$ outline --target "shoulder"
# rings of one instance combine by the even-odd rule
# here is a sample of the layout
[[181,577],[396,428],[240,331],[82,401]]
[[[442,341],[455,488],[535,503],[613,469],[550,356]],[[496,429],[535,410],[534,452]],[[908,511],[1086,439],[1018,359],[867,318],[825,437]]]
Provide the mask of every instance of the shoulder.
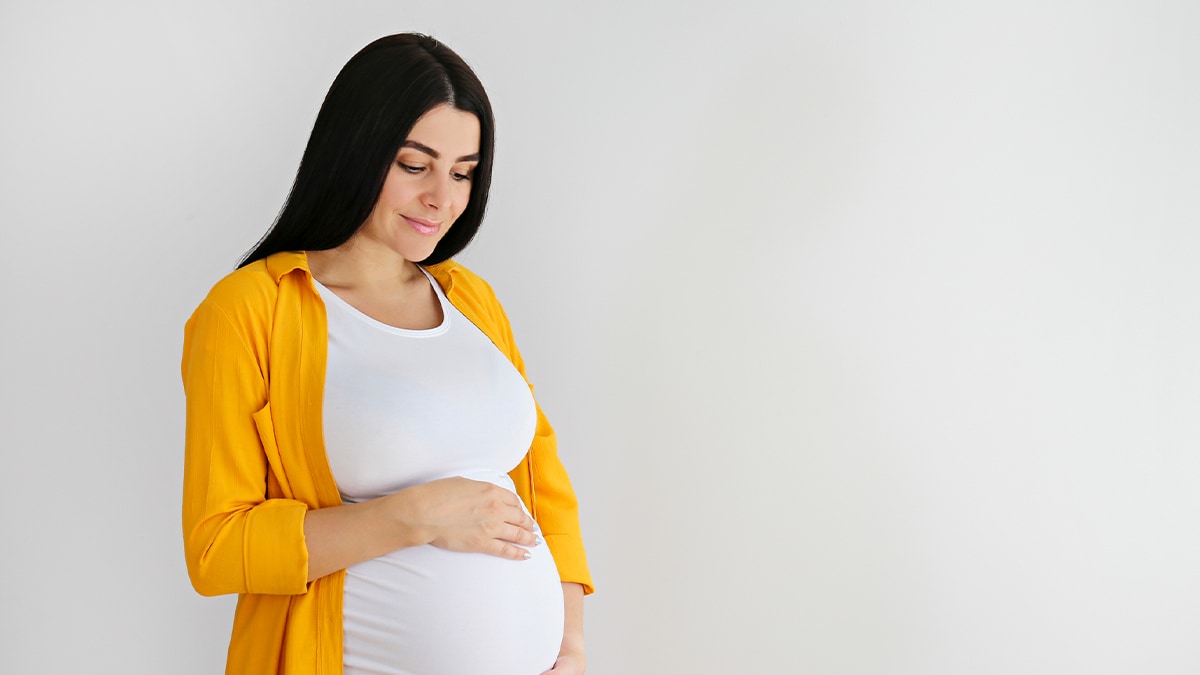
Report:
[[268,271],[266,261],[261,260],[249,264],[232,272],[215,283],[197,309],[198,313],[204,311],[220,313],[231,319],[268,315],[274,308],[279,291],[279,285]]
[[307,279],[308,271],[304,254],[276,254],[248,264],[230,273],[215,283],[193,314],[193,319],[204,316],[215,317],[228,322],[245,332],[258,332],[270,324],[279,304],[280,295]]
[[450,302],[504,349],[511,348],[511,330],[503,308],[491,286],[481,277],[457,261],[450,260],[426,268],[442,288]]
[[493,289],[487,281],[464,265],[452,259],[426,268],[446,293],[448,298],[457,306],[468,305],[478,310],[483,310],[490,314],[503,311]]
[[425,268],[439,283],[446,290],[457,287],[457,292],[489,297],[495,301],[495,295],[490,285],[480,276],[456,260],[451,259]]
[[185,324],[183,371],[186,382],[193,364],[211,362],[213,358],[234,359],[223,363],[239,363],[266,376],[271,346],[279,336],[310,336],[324,333],[312,330],[312,321],[305,322],[305,316],[324,316],[317,312],[307,312],[320,301],[313,288],[304,253],[279,253],[241,267],[216,282]]
[[224,307],[229,307],[250,302],[257,298],[273,296],[278,293],[278,285],[268,272],[265,260],[259,260],[233,271],[215,283],[203,302]]

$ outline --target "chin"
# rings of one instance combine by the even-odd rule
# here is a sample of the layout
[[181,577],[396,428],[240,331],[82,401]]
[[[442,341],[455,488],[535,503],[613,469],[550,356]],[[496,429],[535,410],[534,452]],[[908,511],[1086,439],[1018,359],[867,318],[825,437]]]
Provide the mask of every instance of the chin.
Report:
[[405,260],[418,264],[432,256],[436,248],[436,244],[424,246],[408,246],[400,248],[396,252],[400,254]]

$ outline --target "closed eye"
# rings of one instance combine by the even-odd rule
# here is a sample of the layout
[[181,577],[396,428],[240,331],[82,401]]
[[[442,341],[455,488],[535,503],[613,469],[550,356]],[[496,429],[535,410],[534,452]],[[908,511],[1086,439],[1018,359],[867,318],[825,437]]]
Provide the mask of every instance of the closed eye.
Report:
[[418,174],[424,171],[424,167],[405,164],[401,162],[397,161],[397,165],[402,168],[405,172],[412,174]]

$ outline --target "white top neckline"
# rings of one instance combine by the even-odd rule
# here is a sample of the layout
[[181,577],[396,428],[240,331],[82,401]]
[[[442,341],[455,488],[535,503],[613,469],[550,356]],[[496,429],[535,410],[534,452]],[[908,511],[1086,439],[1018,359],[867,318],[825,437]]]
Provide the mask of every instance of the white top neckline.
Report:
[[408,329],[396,327],[378,320],[364,313],[342,298],[334,291],[321,283],[315,276],[311,277],[315,287],[328,306],[332,304],[342,309],[345,313],[378,329],[391,334],[414,338],[424,338],[435,337],[445,333],[450,327],[452,313],[449,309],[449,302],[440,286],[427,270],[418,265],[418,267],[430,283],[436,294],[442,313],[442,320],[439,325],[428,329]]

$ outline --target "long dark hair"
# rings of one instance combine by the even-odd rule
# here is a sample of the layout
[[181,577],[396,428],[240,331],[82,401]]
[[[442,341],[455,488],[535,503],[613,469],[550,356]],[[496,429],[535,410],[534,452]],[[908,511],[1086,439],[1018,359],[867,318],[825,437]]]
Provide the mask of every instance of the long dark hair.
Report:
[[477,116],[480,126],[480,159],[473,171],[468,205],[423,264],[430,265],[447,260],[464,249],[477,232],[486,209],[494,151],[494,121],[489,100],[477,76],[457,54],[433,38],[422,34],[399,34],[377,39],[353,56],[336,77],[320,109],[291,190],[274,224],[240,263],[240,267],[281,251],[333,249],[349,240],[368,217],[378,199],[390,166],[418,118],[441,103]]

